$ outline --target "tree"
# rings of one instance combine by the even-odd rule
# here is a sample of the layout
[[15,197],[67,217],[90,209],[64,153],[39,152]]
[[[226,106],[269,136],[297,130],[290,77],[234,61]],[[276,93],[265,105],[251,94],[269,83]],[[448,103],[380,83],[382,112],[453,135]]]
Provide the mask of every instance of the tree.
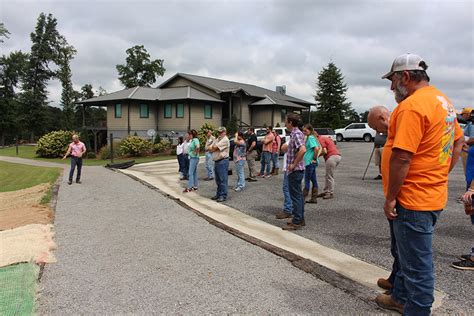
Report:
[[34,135],[43,133],[45,129],[46,118],[47,112],[46,108],[47,104],[47,84],[49,80],[57,77],[57,72],[51,69],[51,64],[55,64],[60,67],[59,62],[62,49],[68,46],[66,40],[57,30],[57,20],[51,14],[47,15],[41,13],[36,23],[35,31],[30,34],[32,44],[31,51],[29,55],[28,68],[22,87],[24,92],[21,94],[22,112],[21,120],[24,127],[28,127],[30,134],[30,141],[34,141]]
[[57,61],[60,66],[57,75],[62,85],[61,104],[63,108],[63,127],[68,130],[73,130],[75,126],[74,121],[74,113],[75,103],[77,100],[77,92],[73,88],[72,80],[71,79],[72,75],[70,66],[70,62],[73,58],[76,53],[75,48],[66,44],[68,43],[62,43]]
[[0,23],[0,43],[3,43],[3,41],[2,37],[9,38],[9,36],[7,36],[11,33],[5,28],[4,23]]
[[338,128],[346,122],[352,114],[353,110],[345,95],[347,91],[347,87],[340,69],[331,61],[318,75],[316,83],[316,93],[315,98],[317,111],[316,111],[313,122],[315,126],[329,126],[333,128]]
[[362,122],[368,122],[368,117],[369,111],[365,111],[365,112],[359,114],[360,116],[361,123]]
[[151,60],[147,51],[143,45],[136,45],[126,50],[127,56],[125,65],[117,65],[116,68],[118,72],[121,83],[127,88],[131,88],[137,86],[142,86],[149,87],[156,82],[156,76],[163,76],[166,70],[163,66],[163,60],[161,59]]

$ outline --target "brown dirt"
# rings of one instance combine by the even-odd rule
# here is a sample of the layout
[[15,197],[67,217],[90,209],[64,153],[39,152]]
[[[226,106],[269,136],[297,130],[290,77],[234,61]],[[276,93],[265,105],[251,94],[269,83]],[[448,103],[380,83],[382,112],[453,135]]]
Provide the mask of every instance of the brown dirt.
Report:
[[9,192],[0,192],[0,230],[6,230],[30,224],[49,224],[53,222],[53,212],[49,207],[39,204],[42,198],[50,187],[50,185],[45,183],[29,188],[21,190]]

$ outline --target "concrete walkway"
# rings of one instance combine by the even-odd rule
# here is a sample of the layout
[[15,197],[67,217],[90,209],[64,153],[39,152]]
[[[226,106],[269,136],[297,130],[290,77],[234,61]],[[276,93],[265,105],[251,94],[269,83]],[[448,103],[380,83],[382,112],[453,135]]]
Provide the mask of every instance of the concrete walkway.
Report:
[[[74,314],[181,314],[236,313],[269,314],[309,313],[316,314],[382,313],[374,304],[365,302],[295,267],[288,261],[227,233],[160,193],[124,175],[99,167],[84,167],[81,185],[67,185],[65,177],[59,191],[55,222],[58,263],[46,266],[40,283],[39,314],[55,315]],[[166,169],[166,165],[162,165],[161,170]]]
[[69,164],[64,164],[52,162],[43,161],[39,160],[29,159],[13,157],[4,156],[0,156],[0,161],[2,161],[14,163],[24,164],[36,166],[49,167],[54,167],[65,168],[69,169]]

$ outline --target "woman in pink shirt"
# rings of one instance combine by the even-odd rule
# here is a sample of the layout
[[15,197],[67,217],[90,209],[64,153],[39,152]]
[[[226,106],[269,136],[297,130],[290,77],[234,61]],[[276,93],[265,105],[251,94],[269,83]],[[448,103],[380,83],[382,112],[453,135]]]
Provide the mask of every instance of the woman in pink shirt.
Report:
[[318,135],[315,131],[314,134],[317,138],[322,148],[322,155],[324,156],[326,169],[325,180],[325,186],[323,192],[322,192],[316,196],[321,197],[324,199],[332,199],[334,196],[334,189],[335,185],[334,172],[336,168],[342,159],[339,151],[334,143],[330,138]]

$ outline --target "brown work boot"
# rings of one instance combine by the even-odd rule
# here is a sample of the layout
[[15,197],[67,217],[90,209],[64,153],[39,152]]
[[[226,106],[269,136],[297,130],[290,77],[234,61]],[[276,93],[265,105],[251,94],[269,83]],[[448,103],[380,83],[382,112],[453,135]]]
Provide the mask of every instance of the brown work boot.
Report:
[[381,288],[386,290],[390,290],[394,287],[393,286],[389,281],[388,279],[379,278],[377,282],[377,285]]
[[275,168],[272,168],[271,175],[274,175],[275,173]]
[[274,171],[274,175],[278,175],[279,173],[279,168],[275,168]]
[[322,197],[328,192],[324,191],[320,193],[316,196],[318,197]]
[[330,199],[334,198],[334,197],[333,193],[326,192],[323,197],[323,199]]
[[292,216],[293,215],[283,211],[278,211],[276,214],[276,219],[282,219],[291,218]]
[[305,200],[309,193],[309,191],[305,189],[302,190],[303,195],[303,199]]
[[313,188],[311,194],[311,199],[306,203],[312,203],[316,204],[317,203],[318,189],[319,188]]
[[287,223],[286,225],[281,228],[284,230],[297,230],[304,226],[305,226],[305,224],[304,220],[299,224],[295,224],[291,222]]
[[380,294],[376,297],[375,302],[381,307],[387,309],[396,311],[400,313],[401,314],[403,314],[404,307],[405,306],[394,301],[391,295],[384,294]]

